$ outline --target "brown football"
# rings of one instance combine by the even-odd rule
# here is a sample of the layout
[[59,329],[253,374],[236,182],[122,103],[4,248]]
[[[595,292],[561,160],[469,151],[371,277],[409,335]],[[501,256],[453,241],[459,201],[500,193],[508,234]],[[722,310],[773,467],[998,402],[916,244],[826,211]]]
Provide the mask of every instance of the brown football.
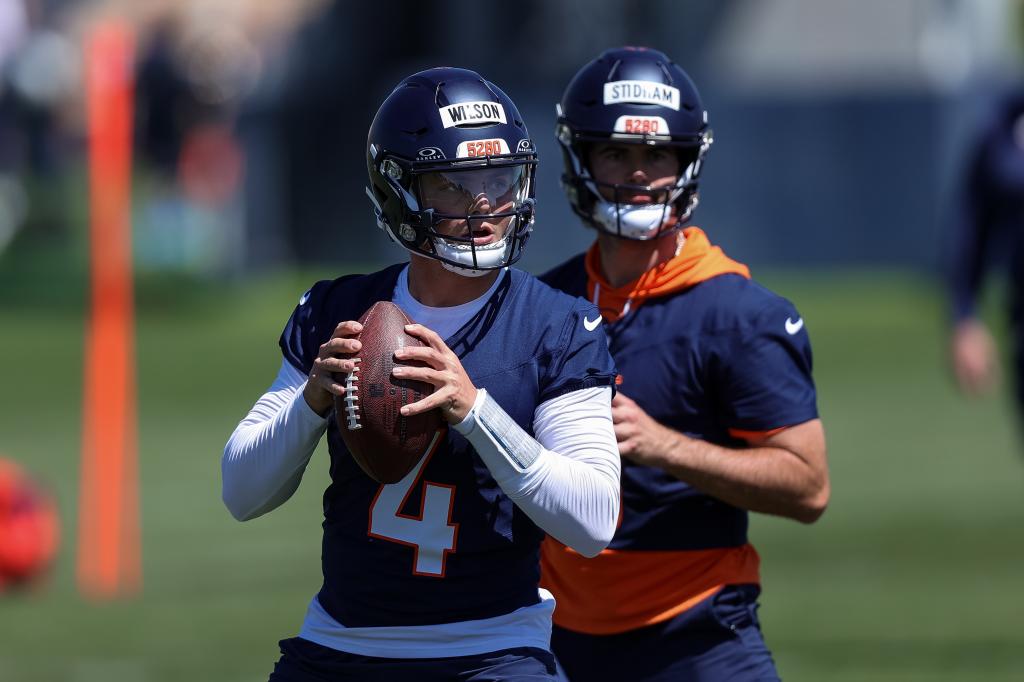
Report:
[[402,416],[399,411],[402,406],[416,402],[433,392],[434,386],[425,382],[396,379],[391,373],[396,363],[394,352],[403,347],[425,345],[421,340],[406,333],[404,326],[413,323],[400,307],[389,301],[380,301],[373,304],[358,321],[364,326],[358,337],[363,346],[355,356],[356,368],[351,374],[338,376],[346,385],[346,395],[335,399],[336,418],[343,439],[353,457],[366,474],[380,483],[397,483],[412,470],[426,452],[438,431],[445,427],[438,409],[410,417]]

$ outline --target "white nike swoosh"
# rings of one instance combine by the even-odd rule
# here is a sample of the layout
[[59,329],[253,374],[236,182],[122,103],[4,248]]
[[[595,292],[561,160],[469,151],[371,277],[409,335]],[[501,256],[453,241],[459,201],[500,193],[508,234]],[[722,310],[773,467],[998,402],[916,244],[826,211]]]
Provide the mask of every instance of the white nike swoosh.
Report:
[[800,331],[804,325],[804,322],[801,316],[797,321],[793,322],[791,318],[787,318],[785,322],[785,326],[786,332],[790,335],[794,335]]
[[602,321],[602,317],[600,314],[595,320],[591,321],[585,315],[583,322],[584,327],[588,331],[594,331]]

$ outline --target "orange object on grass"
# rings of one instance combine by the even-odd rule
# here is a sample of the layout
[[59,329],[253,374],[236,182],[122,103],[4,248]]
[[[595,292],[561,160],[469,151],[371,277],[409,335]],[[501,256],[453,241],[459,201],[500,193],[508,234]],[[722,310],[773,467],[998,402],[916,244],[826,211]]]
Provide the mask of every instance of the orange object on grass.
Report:
[[57,508],[51,496],[30,480],[21,468],[12,461],[0,458],[0,593],[14,585],[23,585],[40,576],[52,562],[58,549],[60,536]]

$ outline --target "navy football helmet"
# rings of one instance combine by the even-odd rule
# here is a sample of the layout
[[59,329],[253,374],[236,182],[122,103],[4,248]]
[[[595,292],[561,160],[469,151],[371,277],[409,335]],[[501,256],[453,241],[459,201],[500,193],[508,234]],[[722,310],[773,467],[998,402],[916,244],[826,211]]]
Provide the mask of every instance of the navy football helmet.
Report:
[[[565,168],[561,183],[574,211],[590,226],[619,237],[637,240],[653,239],[683,226],[698,203],[698,181],[705,155],[712,142],[712,135],[700,97],[690,77],[661,51],[640,47],[625,47],[606,51],[580,69],[565,90],[561,103],[556,107],[558,115],[556,135],[563,152]],[[667,146],[676,150],[680,160],[680,178],[668,190],[631,184],[614,184],[595,181],[588,166],[588,144],[603,142]],[[637,193],[650,195],[652,203],[638,204],[618,200]],[[616,198],[609,200],[602,195],[601,188]]]
[[[533,226],[536,151],[515,104],[499,88],[473,71],[455,68],[434,68],[408,77],[397,86],[380,107],[370,127],[367,143],[368,193],[375,210],[378,225],[396,242],[411,252],[441,261],[447,269],[472,277],[516,262]],[[503,234],[498,234],[496,225],[507,225]]]

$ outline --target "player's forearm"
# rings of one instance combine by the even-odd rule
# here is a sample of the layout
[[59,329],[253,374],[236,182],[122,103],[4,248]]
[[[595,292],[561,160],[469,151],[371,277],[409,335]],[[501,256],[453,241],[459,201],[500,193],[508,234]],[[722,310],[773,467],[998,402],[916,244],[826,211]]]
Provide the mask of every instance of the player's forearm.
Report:
[[573,460],[557,452],[545,450],[544,459],[518,481],[516,486],[507,486],[506,493],[540,528],[559,541],[587,557],[595,556],[609,544],[614,534],[618,514],[620,489],[617,476],[607,468],[596,467],[592,464]]
[[501,488],[541,529],[585,556],[595,556],[609,543],[614,533],[619,507],[619,463],[609,411],[610,389],[600,388],[577,391],[553,400],[539,408],[534,427],[539,439],[532,438],[505,416],[495,414],[493,400],[485,396],[482,400],[490,403],[476,405],[467,421],[456,426],[474,446]]
[[734,449],[675,434],[659,462],[650,462],[705,493],[739,508],[789,518],[810,524],[822,515],[828,499],[828,479],[813,466],[792,451],[779,447],[758,447]]
[[307,463],[325,429],[326,421],[311,410],[302,395],[301,377],[294,368],[284,367],[270,390],[261,397],[229,438],[222,457],[222,496],[225,504],[236,519],[245,521],[261,515],[279,506],[293,494],[299,483]]
[[954,214],[955,225],[951,235],[953,245],[949,250],[953,260],[949,269],[949,283],[952,320],[958,321],[975,316],[977,299],[988,263],[987,254],[995,220],[987,197],[974,181],[967,185],[960,205]]

